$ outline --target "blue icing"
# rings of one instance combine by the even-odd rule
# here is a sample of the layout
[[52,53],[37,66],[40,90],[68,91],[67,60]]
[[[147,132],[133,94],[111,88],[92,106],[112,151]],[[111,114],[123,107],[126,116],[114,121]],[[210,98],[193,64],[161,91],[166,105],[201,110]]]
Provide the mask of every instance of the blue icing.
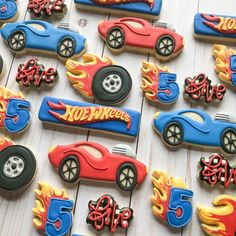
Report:
[[[10,35],[15,31],[20,30],[24,32],[26,36],[26,48],[31,49],[37,49],[45,51],[49,51],[57,53],[58,47],[59,42],[66,36],[71,37],[74,41],[76,46],[74,53],[79,54],[85,47],[85,43],[86,39],[82,36],[75,32],[68,30],[54,27],[53,25],[44,21],[36,20],[32,20],[30,21],[19,22],[13,23],[7,23],[1,30],[1,34],[4,40],[7,40]],[[39,30],[34,27],[36,25],[40,26],[44,30]]]
[[232,75],[231,74],[232,85],[236,86],[236,55],[231,55],[230,58],[230,67]]
[[48,112],[49,110],[54,111],[62,115],[65,114],[65,110],[53,110],[50,106],[49,108],[48,101],[49,101],[57,105],[59,101],[65,104],[73,106],[77,106],[90,107],[88,106],[97,107],[105,107],[105,106],[89,103],[76,102],[47,96],[47,97],[44,98],[40,108],[38,116],[41,121],[67,125],[97,130],[100,130],[113,132],[130,136],[137,136],[138,132],[139,132],[140,118],[140,114],[139,112],[124,108],[117,108],[127,113],[130,117],[131,121],[131,125],[129,129],[127,127],[127,123],[123,121],[115,120],[109,121],[97,122],[89,124],[81,124],[79,125],[64,123],[56,118]]
[[14,17],[16,14],[18,10],[17,5],[15,1],[16,0],[0,0],[0,20],[8,20]]
[[[201,110],[195,109],[187,109],[185,110],[179,110],[172,112],[161,112],[158,116],[154,116],[154,120],[153,121],[155,129],[161,134],[163,134],[165,128],[169,123],[174,122],[178,122],[182,126],[183,130],[182,132],[183,136],[183,143],[185,143],[204,146],[221,147],[221,138],[223,131],[229,128],[236,129],[236,124],[231,122],[226,122],[218,120],[214,120],[205,112]],[[196,113],[195,117],[199,117],[200,122],[196,120],[192,119],[187,115],[191,113]]]
[[[194,33],[198,35],[211,36],[221,37],[232,38],[236,38],[236,34],[229,34],[223,33],[216,31],[203,23],[203,21],[206,21],[212,23],[216,25],[220,23],[218,22],[209,21],[205,19],[201,16],[201,13],[196,13],[194,19]],[[213,16],[223,17],[227,17],[231,18],[236,19],[236,17],[232,16],[216,15]],[[210,14],[206,14],[204,15],[210,16]]]
[[162,4],[162,0],[154,0],[154,5],[152,9],[151,9],[149,5],[145,3],[135,2],[137,3],[127,3],[115,5],[111,5],[107,6],[101,5],[95,3],[91,0],[74,0],[75,4],[78,4],[91,6],[100,8],[104,8],[118,10],[129,11],[133,12],[142,13],[149,15],[159,16],[160,14]]

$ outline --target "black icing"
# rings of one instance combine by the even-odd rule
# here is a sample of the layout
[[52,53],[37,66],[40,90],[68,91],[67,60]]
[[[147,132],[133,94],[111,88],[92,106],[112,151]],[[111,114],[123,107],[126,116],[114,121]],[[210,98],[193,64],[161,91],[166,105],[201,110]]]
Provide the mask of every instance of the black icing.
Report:
[[235,129],[229,128],[227,129],[225,129],[222,133],[220,138],[222,150],[223,149],[226,153],[231,154],[235,154],[236,152],[236,140],[233,138],[236,136],[236,132]]
[[156,53],[161,56],[166,57],[170,56],[173,52],[175,48],[176,42],[175,44],[175,39],[169,35],[165,35],[161,36],[157,41],[156,46],[155,50],[156,48]]
[[[58,44],[57,48],[57,52],[60,57],[65,58],[69,58],[73,56],[75,52],[76,47],[76,43],[74,39],[70,37],[66,36],[62,38]],[[72,42],[72,43],[71,47],[68,43],[68,42]],[[63,46],[64,44],[65,48],[61,46]]]
[[184,132],[182,126],[182,125],[177,122],[169,122],[164,129],[163,134],[163,139],[167,145],[173,146],[177,146],[181,144],[183,142],[183,138]]
[[13,52],[18,52],[24,49],[26,45],[26,36],[24,31],[20,30],[16,31],[15,31],[11,33],[7,40],[8,44],[10,48]]
[[124,32],[121,28],[117,27],[112,27],[114,28],[111,28],[108,32],[106,36],[106,42],[108,46],[112,49],[121,49],[124,45],[125,37]]

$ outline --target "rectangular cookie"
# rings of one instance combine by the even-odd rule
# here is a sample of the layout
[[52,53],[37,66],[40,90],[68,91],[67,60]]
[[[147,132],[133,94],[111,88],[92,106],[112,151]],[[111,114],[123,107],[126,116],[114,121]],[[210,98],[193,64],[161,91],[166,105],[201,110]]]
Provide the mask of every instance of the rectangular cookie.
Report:
[[89,10],[99,12],[108,12],[114,14],[121,14],[124,16],[132,16],[141,17],[149,19],[156,19],[159,17],[161,9],[162,4],[162,0],[108,0],[74,0],[75,3],[78,8],[78,9],[85,10]]
[[47,96],[43,100],[39,112],[38,116],[41,121],[58,124],[89,129],[94,130],[99,130],[109,132],[117,133],[122,135],[126,135],[136,137],[139,131],[140,119],[140,113],[129,109],[119,108],[87,103],[78,102],[56,98]]
[[194,18],[194,35],[196,38],[217,41],[225,41],[232,42],[236,41],[236,17],[232,16],[217,15],[211,14],[207,14],[197,13]]

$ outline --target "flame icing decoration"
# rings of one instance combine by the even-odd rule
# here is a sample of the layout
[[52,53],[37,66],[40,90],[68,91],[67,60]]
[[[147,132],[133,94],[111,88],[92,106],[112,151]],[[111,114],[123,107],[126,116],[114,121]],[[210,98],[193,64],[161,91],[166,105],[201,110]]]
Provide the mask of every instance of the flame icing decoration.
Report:
[[135,3],[145,3],[149,5],[151,9],[153,8],[154,4],[154,0],[91,0],[97,4],[102,5],[115,5],[119,4],[132,3],[132,2]]
[[217,197],[216,197],[212,203],[214,207],[215,208],[208,208],[200,206],[198,207],[197,212],[199,219],[201,223],[201,226],[204,232],[209,235],[220,236],[234,236],[236,231],[236,224],[235,220],[236,216],[236,198],[228,195],[221,195]]
[[46,223],[47,221],[48,210],[50,203],[51,198],[68,199],[68,196],[65,190],[63,189],[60,191],[57,189],[52,188],[48,183],[43,182],[39,182],[38,185],[38,189],[35,190],[36,199],[35,203],[35,207],[32,210],[35,217],[33,220],[33,223],[36,228],[44,232]]
[[3,150],[8,147],[14,145],[14,142],[7,138],[3,137],[1,138],[0,139],[0,151]]
[[93,98],[93,94],[91,88],[92,88],[92,84],[95,74],[102,68],[106,66],[113,65],[115,64],[109,57],[105,57],[101,58],[93,54],[84,54],[82,58],[83,58],[83,62],[79,62],[69,59],[67,60],[66,64],[67,72],[67,76],[68,80],[72,83],[74,88],[78,90],[80,93],[86,97]]
[[171,188],[174,187],[179,188],[186,189],[186,186],[182,178],[176,179],[174,177],[170,176],[165,172],[163,171],[155,170],[152,174],[151,181],[152,179],[154,195],[151,196],[151,201],[153,205],[152,210],[153,208],[154,215],[159,218],[160,218],[166,222],[167,222],[167,212],[169,208],[168,206],[169,204]]
[[143,78],[142,79],[142,83],[141,88],[143,91],[147,99],[153,101],[158,101],[157,95],[158,89],[158,84],[159,76],[161,72],[169,72],[168,68],[166,67],[160,67],[155,65],[155,64],[145,61],[144,61],[141,68]]
[[236,51],[232,49],[227,49],[227,47],[222,45],[214,45],[213,48],[213,56],[215,59],[215,70],[218,74],[219,79],[228,83],[231,83],[232,79],[232,72],[230,64],[230,58],[232,55],[236,55]]

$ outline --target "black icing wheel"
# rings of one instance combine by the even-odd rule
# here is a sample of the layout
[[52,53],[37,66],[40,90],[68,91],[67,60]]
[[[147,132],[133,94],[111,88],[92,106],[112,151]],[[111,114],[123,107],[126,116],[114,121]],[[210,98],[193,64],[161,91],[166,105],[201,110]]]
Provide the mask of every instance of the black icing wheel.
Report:
[[80,165],[79,161],[76,156],[71,155],[69,156],[68,156],[64,159],[61,162],[59,168],[59,175],[65,182],[72,183],[76,182],[78,180],[80,173]]
[[106,42],[108,46],[112,49],[121,49],[124,45],[124,33],[122,29],[118,27],[114,27],[110,29],[107,34],[106,38]]
[[116,178],[116,182],[117,184],[122,190],[127,191],[131,191],[135,188],[137,181],[137,173],[136,169],[134,165],[130,163],[125,163],[120,166],[117,172]]
[[227,129],[222,133],[221,138],[221,146],[223,150],[227,153],[231,154],[235,154],[236,152],[236,133],[234,129],[228,128],[230,129]]
[[18,52],[24,49],[26,45],[26,36],[24,32],[20,30],[18,31],[14,31],[16,32],[11,33],[7,41],[8,41],[8,44],[11,50],[15,52]]
[[66,37],[62,39],[61,40],[58,46],[58,55],[63,58],[69,58],[73,56],[75,51],[76,46],[75,42],[72,38],[68,37]]
[[171,146],[177,146],[181,144],[183,140],[183,129],[181,125],[177,122],[172,122],[168,124],[167,124],[165,128],[164,127],[163,135],[163,139],[166,143],[167,144]]
[[32,154],[31,150],[23,146],[18,145],[14,145],[9,147],[0,152],[0,188],[6,191],[17,191],[22,189],[29,184],[32,180],[35,174],[36,168],[36,160],[33,153]]
[[101,69],[95,74],[92,85],[92,91],[95,98],[98,101],[105,104],[114,104],[119,103],[127,97],[131,89],[132,85],[132,80],[130,75],[127,70],[120,66],[114,65],[110,66],[107,66]]
[[173,52],[175,48],[175,39],[168,35],[164,35],[160,37],[157,42],[156,47],[156,53],[161,56],[166,57],[170,56]]

